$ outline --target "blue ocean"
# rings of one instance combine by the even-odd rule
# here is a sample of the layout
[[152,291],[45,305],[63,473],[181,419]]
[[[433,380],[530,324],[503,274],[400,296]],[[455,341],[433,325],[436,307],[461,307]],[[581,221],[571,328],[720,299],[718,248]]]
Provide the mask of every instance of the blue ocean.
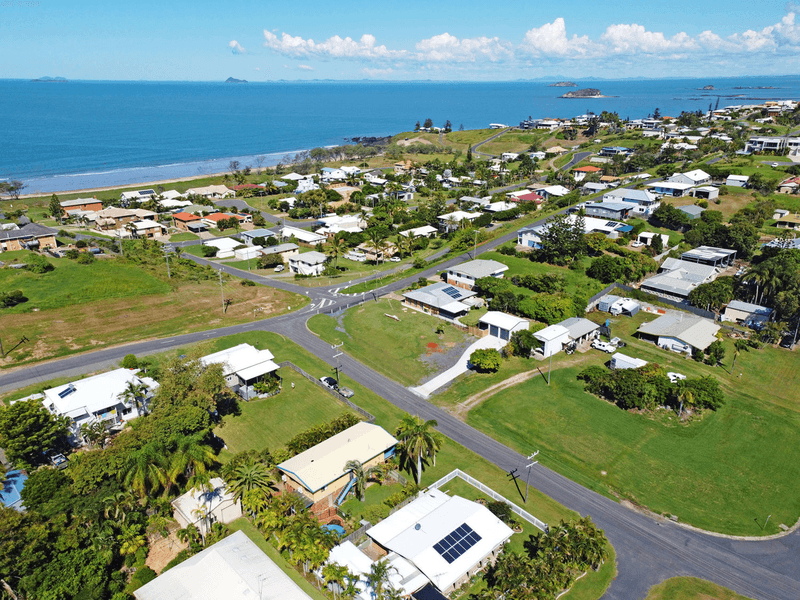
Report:
[[[0,179],[18,179],[27,183],[26,193],[47,193],[148,182],[224,171],[233,158],[254,166],[256,156],[265,156],[265,166],[312,147],[342,144],[357,136],[382,136],[412,129],[415,123],[430,117],[439,127],[449,119],[454,127],[477,128],[493,123],[516,124],[528,117],[569,117],[588,112],[615,111],[623,118],[641,118],[659,108],[661,114],[677,116],[682,110],[708,110],[709,104],[721,106],[762,102],[766,100],[800,98],[800,76],[770,77],[646,80],[575,80],[579,87],[599,88],[606,99],[562,99],[557,97],[572,88],[550,87],[545,82],[283,82],[267,83],[117,82],[70,81],[63,84],[0,79],[0,114],[3,118],[3,142],[0,146]],[[713,92],[699,89],[712,84]]]

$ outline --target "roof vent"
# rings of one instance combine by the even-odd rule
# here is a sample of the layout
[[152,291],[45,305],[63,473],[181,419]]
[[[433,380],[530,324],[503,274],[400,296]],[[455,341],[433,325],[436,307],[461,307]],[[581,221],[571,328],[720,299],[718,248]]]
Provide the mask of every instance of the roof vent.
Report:
[[421,526],[418,522],[416,525],[415,523],[414,529],[418,531],[419,530],[421,529]]

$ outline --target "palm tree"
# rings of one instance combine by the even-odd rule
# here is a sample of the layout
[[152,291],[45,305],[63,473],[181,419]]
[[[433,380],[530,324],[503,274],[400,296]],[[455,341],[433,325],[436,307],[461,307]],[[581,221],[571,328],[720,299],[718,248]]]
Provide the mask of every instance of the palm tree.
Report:
[[126,465],[122,474],[125,485],[130,487],[142,500],[151,492],[155,492],[168,484],[168,478],[166,473],[164,456],[161,447],[154,443],[150,443],[129,455]]
[[121,395],[121,398],[128,404],[132,403],[136,406],[139,416],[141,416],[143,410],[146,412],[145,400],[149,389],[144,383],[136,383],[132,380],[128,382],[124,391]]
[[375,253],[376,257],[376,262],[378,262],[378,256],[381,252],[384,247],[383,238],[380,231],[376,228],[374,228],[369,231],[369,244],[373,249]]
[[207,484],[210,477],[207,468],[215,463],[216,459],[213,449],[203,442],[206,433],[202,432],[194,435],[183,437],[179,441],[175,452],[172,457],[169,472],[170,481],[175,482],[182,474],[186,479],[190,486],[198,489]]
[[138,550],[146,545],[146,538],[141,533],[140,525],[130,525],[128,526],[123,526],[120,533],[117,538],[120,544],[119,552],[121,556],[125,556],[129,554],[135,554]]
[[322,574],[331,590],[334,594],[334,598],[343,591],[344,584],[346,580],[353,577],[352,574],[346,566],[342,566],[336,563],[328,563],[322,570]]
[[89,442],[90,448],[93,447],[98,443],[102,449],[109,434],[104,424],[100,421],[94,421],[94,422],[82,425],[80,428],[80,434]]
[[136,507],[136,501],[133,495],[127,491],[120,491],[104,499],[104,515],[107,519],[112,518],[124,524],[128,513]]
[[695,399],[695,394],[693,390],[687,386],[682,382],[679,389],[678,394],[678,399],[680,403],[678,416],[680,419],[684,402],[688,405],[692,406]]
[[245,463],[236,467],[233,473],[233,477],[228,481],[228,491],[233,493],[235,501],[241,500],[247,492],[259,492],[264,496],[270,495],[271,491],[276,491],[275,483],[270,474],[269,468],[265,464],[258,462],[253,463]]
[[345,245],[344,239],[337,235],[330,239],[329,244],[326,250],[326,254],[333,260],[334,266],[338,266],[338,259],[344,251]]
[[1,492],[4,488],[4,484],[6,480],[6,475],[4,470],[0,470],[0,490]]
[[733,360],[730,372],[732,375],[735,365],[736,361],[741,352],[745,351],[749,351],[749,345],[747,341],[743,339],[737,339],[734,343],[735,348],[733,356]]
[[416,476],[417,484],[421,484],[422,462],[424,456],[432,457],[435,461],[435,453],[441,446],[443,439],[432,430],[438,425],[436,420],[424,420],[418,416],[405,415],[395,433],[401,444],[401,452],[404,458],[404,462],[416,465]]
[[395,567],[391,566],[387,560],[383,559],[372,563],[370,571],[366,576],[367,583],[372,588],[374,596],[376,600],[385,600],[384,591],[389,583],[389,576],[392,570],[396,570]]
[[355,495],[363,502],[365,499],[365,492],[368,475],[368,472],[364,468],[362,463],[358,460],[351,460],[346,463],[344,470],[346,472],[350,472],[353,483],[353,490]]

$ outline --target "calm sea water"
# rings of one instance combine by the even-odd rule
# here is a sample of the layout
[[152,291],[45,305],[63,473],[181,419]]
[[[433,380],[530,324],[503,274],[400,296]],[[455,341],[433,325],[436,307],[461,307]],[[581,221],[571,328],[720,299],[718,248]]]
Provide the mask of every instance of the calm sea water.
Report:
[[[589,111],[617,111],[621,117],[640,118],[659,108],[663,115],[677,115],[682,110],[706,110],[710,104],[723,106],[768,100],[800,98],[800,76],[786,77],[674,80],[576,81],[580,87],[597,87],[610,98],[585,100],[557,98],[570,88],[555,88],[539,82],[455,83],[327,82],[226,84],[222,83],[98,82],[43,83],[0,79],[0,114],[3,120],[3,140],[0,144],[0,178],[25,180],[29,191],[50,192],[153,181],[223,171],[233,158],[252,165],[256,155],[266,155],[265,166],[303,149],[343,143],[354,136],[383,136],[414,128],[414,123],[430,117],[440,127],[448,118],[454,127],[477,128],[493,123],[515,124],[527,117],[569,117]],[[715,91],[699,91],[704,85],[714,85]],[[737,89],[773,85],[774,89]]]

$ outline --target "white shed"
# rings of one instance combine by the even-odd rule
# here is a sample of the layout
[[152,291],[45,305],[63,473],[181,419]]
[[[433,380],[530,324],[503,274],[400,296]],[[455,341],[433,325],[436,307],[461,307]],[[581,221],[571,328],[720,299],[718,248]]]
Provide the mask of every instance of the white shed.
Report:
[[566,327],[559,325],[552,325],[544,329],[534,333],[534,337],[543,343],[543,353],[544,357],[548,357],[562,350],[565,344],[570,343],[569,331]]
[[523,330],[527,330],[530,322],[526,319],[518,317],[505,313],[497,311],[489,311],[484,316],[479,319],[480,329],[488,329],[489,335],[506,341],[510,340],[511,335],[516,331]]
[[247,260],[261,256],[262,246],[257,245],[255,246],[250,246],[236,250],[234,253],[235,257],[239,260]]
[[611,356],[610,367],[612,369],[629,369],[638,368],[646,365],[648,361],[628,356],[622,353],[618,352]]

